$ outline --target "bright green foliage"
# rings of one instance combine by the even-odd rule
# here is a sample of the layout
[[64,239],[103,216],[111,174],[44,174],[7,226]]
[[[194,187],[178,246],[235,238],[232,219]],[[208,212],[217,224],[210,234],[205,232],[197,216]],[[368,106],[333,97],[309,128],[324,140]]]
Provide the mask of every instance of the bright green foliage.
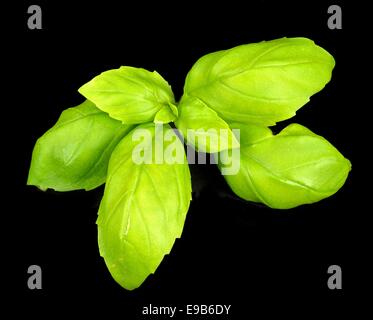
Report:
[[283,209],[292,208],[304,204],[316,202],[330,196],[339,190],[343,185],[351,168],[350,162],[345,158],[324,138],[315,134],[308,129],[298,124],[291,124],[276,135],[272,135],[270,129],[264,127],[232,124],[233,128],[240,128],[241,141],[240,160],[240,171],[235,175],[226,175],[225,178],[229,185],[236,194],[246,200],[263,203],[272,208]]
[[[168,164],[172,159],[160,164],[156,164],[155,153],[156,145],[154,124],[146,124],[137,127],[120,142],[112,154],[109,165],[108,176],[103,199],[100,206],[98,222],[99,249],[112,275],[117,282],[127,289],[137,288],[149,275],[155,271],[165,255],[169,253],[176,238],[180,238],[191,197],[191,181],[188,164],[183,153],[183,163]],[[138,145],[135,136],[139,131],[144,129],[151,134],[152,139],[143,141],[143,149],[149,151],[150,157],[144,157],[148,163],[139,163],[139,153],[133,151]],[[178,143],[183,152],[183,147],[177,136],[171,130],[172,141],[166,141],[165,136],[170,127],[166,125],[164,133],[157,140],[164,139],[165,151],[171,143]],[[163,157],[170,157],[168,153],[164,152]]]
[[108,163],[112,151],[120,139],[133,127],[124,125],[120,122],[111,118],[105,113],[96,108],[93,103],[87,100],[80,105],[63,111],[57,123],[42,136],[37,141],[34,148],[32,158],[27,184],[36,186],[43,190],[50,188],[59,191],[67,191],[79,189],[92,190],[105,182]]
[[298,124],[291,124],[275,136],[268,127],[294,116],[297,110],[307,103],[312,95],[321,90],[330,80],[335,61],[329,53],[307,38],[283,38],[275,40],[243,45],[230,49],[205,55],[197,61],[188,74],[180,102],[176,103],[170,86],[158,73],[126,66],[104,72],[81,87],[79,91],[87,100],[79,106],[65,110],[56,124],[37,140],[34,149],[27,183],[45,190],[49,188],[59,191],[82,189],[90,190],[106,182],[105,189],[97,220],[99,249],[113,278],[124,288],[131,290],[140,286],[150,274],[154,273],[165,255],[169,253],[176,239],[181,236],[191,197],[191,179],[183,144],[168,123],[174,122],[188,143],[198,151],[216,153],[223,174],[237,172],[229,169],[230,165],[226,159],[240,163],[238,174],[225,175],[225,179],[236,194],[246,200],[263,203],[272,208],[285,209],[318,201],[332,195],[342,187],[352,166],[327,140]]
[[156,114],[160,110],[165,106],[175,103],[173,94],[171,88],[168,84],[156,71],[150,72],[144,69],[124,66],[117,69],[106,71],[97,76],[80,88],[79,92],[88,99],[96,104],[98,108],[107,113],[113,118],[121,121],[126,124],[135,124],[153,121]]

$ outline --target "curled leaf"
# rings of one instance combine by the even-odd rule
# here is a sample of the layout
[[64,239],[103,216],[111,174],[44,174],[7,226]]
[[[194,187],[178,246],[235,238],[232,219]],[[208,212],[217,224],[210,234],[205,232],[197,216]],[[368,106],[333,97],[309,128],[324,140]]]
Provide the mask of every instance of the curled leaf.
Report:
[[169,105],[166,105],[161,108],[157,113],[155,116],[154,121],[154,123],[164,124],[172,122],[176,120],[178,116],[178,109],[175,105],[170,103]]
[[231,130],[228,124],[212,109],[207,106],[204,102],[197,98],[183,95],[184,96],[179,105],[179,117],[175,123],[177,127],[181,132],[188,143],[198,151],[203,152],[213,153],[225,150],[239,147],[239,142]]
[[[285,209],[292,208],[304,204],[313,203],[330,196],[337,192],[343,185],[351,168],[351,163],[338,152],[327,140],[298,124],[291,124],[276,135],[272,135],[267,127],[247,126],[232,123],[232,127],[241,128],[241,141],[247,141],[241,144],[240,155],[239,153],[240,168],[237,174],[224,176],[228,184],[237,195],[246,200],[263,203],[272,208]],[[221,169],[225,166],[220,164]]]

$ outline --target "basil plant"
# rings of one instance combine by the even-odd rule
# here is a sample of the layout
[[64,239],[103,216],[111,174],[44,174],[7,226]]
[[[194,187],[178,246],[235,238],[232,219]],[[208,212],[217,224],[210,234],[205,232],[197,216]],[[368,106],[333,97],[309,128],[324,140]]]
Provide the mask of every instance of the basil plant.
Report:
[[184,140],[197,151],[211,153],[218,158],[218,166],[223,174],[230,161],[239,161],[239,169],[233,174],[225,174],[224,178],[235,194],[246,200],[261,203],[275,209],[287,209],[319,201],[336,193],[343,186],[352,165],[330,142],[300,124],[292,123],[275,136],[269,127],[290,118],[330,81],[335,62],[329,53],[307,38],[282,38],[275,40],[244,45],[208,54],[198,60],[187,75],[183,95],[177,103],[169,85],[159,73],[126,66],[104,72],[85,84],[78,91],[87,99],[79,105],[63,111],[56,124],[37,140],[33,151],[27,184],[36,186],[42,190],[51,189],[58,191],[89,190],[105,184],[104,194],[98,212],[98,244],[100,253],[114,279],[123,287],[129,290],[139,287],[150,274],[154,273],[165,255],[169,254],[176,239],[181,236],[191,197],[191,178],[183,144]]

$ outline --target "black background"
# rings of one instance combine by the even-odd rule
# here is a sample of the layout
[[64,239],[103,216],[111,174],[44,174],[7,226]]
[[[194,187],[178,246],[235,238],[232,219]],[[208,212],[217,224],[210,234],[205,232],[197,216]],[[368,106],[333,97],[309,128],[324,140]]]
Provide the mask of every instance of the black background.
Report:
[[[3,232],[3,263],[10,274],[5,277],[10,285],[6,295],[16,297],[18,304],[14,311],[26,308],[34,315],[48,314],[47,307],[52,306],[57,313],[94,312],[118,312],[122,319],[140,319],[142,307],[150,303],[162,305],[209,304],[232,304],[232,319],[249,318],[255,311],[264,315],[271,311],[281,315],[297,311],[300,316],[327,306],[332,313],[350,305],[350,298],[357,294],[361,276],[356,270],[362,245],[360,230],[365,221],[357,217],[366,209],[358,198],[358,143],[353,129],[356,124],[352,110],[357,107],[354,86],[358,80],[353,76],[356,64],[350,44],[357,40],[353,31],[355,12],[353,6],[340,2],[343,12],[343,30],[329,30],[327,26],[327,9],[332,3],[317,4],[313,2],[291,3],[262,1],[235,3],[230,1],[205,7],[200,4],[175,2],[171,5],[139,3],[129,5],[110,2],[71,4],[55,1],[33,3],[25,1],[14,6],[11,10],[12,17],[5,30],[7,45],[4,49],[3,69],[7,71],[6,106],[2,129],[12,128],[4,130],[3,148],[6,162],[3,178],[5,182]],[[154,275],[150,276],[140,288],[131,292],[121,288],[111,277],[97,248],[96,214],[104,187],[88,192],[79,191],[66,193],[44,192],[25,185],[33,146],[37,138],[55,123],[61,111],[84,101],[76,90],[100,72],[126,65],[156,70],[171,84],[177,98],[181,96],[185,76],[195,61],[204,54],[246,43],[283,37],[301,36],[311,38],[335,56],[336,64],[331,82],[291,119],[280,124],[276,132],[290,122],[298,122],[330,140],[352,163],[353,169],[344,187],[335,195],[318,203],[284,211],[270,209],[240,200],[231,192],[213,165],[191,165],[194,192],[183,235]],[[27,25],[27,7],[32,4],[41,4],[43,15],[43,30],[28,30]],[[333,264],[341,265],[343,272],[343,290],[329,290],[327,286],[327,267]],[[40,265],[43,272],[43,290],[27,289],[27,267],[32,264]]]

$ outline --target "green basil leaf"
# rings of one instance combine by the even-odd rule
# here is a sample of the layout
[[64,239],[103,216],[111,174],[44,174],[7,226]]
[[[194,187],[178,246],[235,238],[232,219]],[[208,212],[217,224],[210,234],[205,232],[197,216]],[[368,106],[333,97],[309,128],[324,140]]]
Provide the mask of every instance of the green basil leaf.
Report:
[[177,107],[173,104],[170,103],[169,105],[166,105],[161,108],[157,113],[155,116],[154,121],[154,123],[158,123],[163,124],[169,123],[175,121],[176,118],[177,120],[178,115],[178,111]]
[[307,38],[282,38],[275,40],[243,45],[227,50],[208,54],[199,59],[188,73],[184,89],[185,94],[199,98],[209,107],[213,109],[226,121],[239,122],[270,126],[278,122],[292,117],[298,109],[308,102],[311,96],[322,89],[330,80],[335,63],[333,58],[329,53]]
[[171,88],[168,84],[156,71],[151,72],[141,68],[123,66],[118,69],[110,70],[102,73],[94,78],[79,89],[79,92],[88,99],[95,103],[98,108],[107,113],[113,118],[121,121],[127,124],[135,124],[153,121],[156,114],[163,107],[175,102]]
[[228,125],[223,119],[219,117],[215,111],[207,106],[204,102],[197,98],[191,97],[184,95],[179,105],[179,116],[175,123],[176,127],[181,131],[188,144],[192,145],[197,151],[204,152],[213,153],[225,150],[239,147],[239,143]]
[[[330,196],[337,192],[343,185],[351,168],[351,163],[338,152],[327,140],[298,124],[291,124],[276,135],[268,135],[268,129],[256,126],[246,127],[246,125],[241,125],[242,130],[240,131],[241,141],[246,143],[241,143],[240,156],[240,168],[237,174],[224,176],[228,184],[237,195],[246,200],[263,203],[272,208],[284,209],[291,208],[304,204],[313,203]],[[226,165],[219,163],[221,170]],[[241,128],[236,123],[232,127]],[[223,151],[220,156],[226,157]]]
[[42,136],[37,141],[33,151],[27,184],[36,186],[43,190],[50,188],[59,191],[65,191],[81,189],[90,190],[95,188],[105,182],[108,162],[112,151],[116,145],[120,140],[132,127],[124,125],[120,122],[111,118],[105,113],[96,108],[93,103],[87,100],[77,107],[70,108],[63,111],[57,123]]
[[[117,146],[113,152],[109,164],[108,175],[103,199],[101,203],[97,222],[98,228],[98,238],[100,253],[114,279],[123,287],[130,290],[139,287],[148,276],[155,271],[165,255],[169,253],[174,243],[175,239],[180,237],[191,198],[191,179],[183,145],[169,125],[144,124],[139,126],[126,136]],[[177,163],[172,163],[173,147],[179,155]],[[157,152],[160,140],[164,144],[164,148]],[[163,132],[157,133],[157,128],[164,128]],[[159,154],[163,157],[164,161],[158,161]],[[140,161],[143,156],[144,164]]]

